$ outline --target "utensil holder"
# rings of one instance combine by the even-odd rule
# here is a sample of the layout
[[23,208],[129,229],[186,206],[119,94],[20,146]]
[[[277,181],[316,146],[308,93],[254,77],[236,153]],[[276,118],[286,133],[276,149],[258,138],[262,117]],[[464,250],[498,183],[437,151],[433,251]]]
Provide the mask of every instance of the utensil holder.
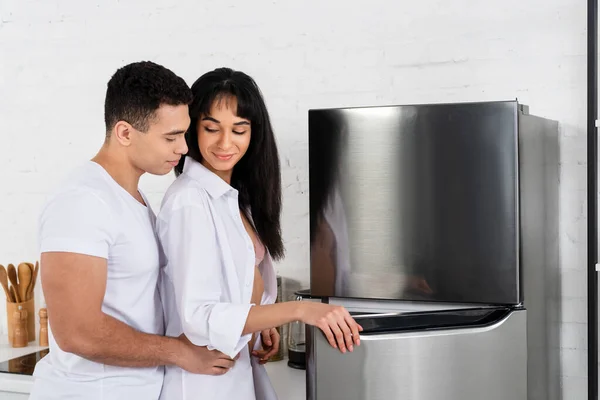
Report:
[[28,314],[27,315],[28,343],[36,340],[35,318],[36,318],[35,309],[35,299],[33,298],[25,302],[17,303],[6,302],[7,315],[8,325],[8,337],[9,343],[12,347],[13,340],[14,324],[12,316],[13,316],[15,312],[19,310],[19,306],[21,306],[22,310],[26,310]]

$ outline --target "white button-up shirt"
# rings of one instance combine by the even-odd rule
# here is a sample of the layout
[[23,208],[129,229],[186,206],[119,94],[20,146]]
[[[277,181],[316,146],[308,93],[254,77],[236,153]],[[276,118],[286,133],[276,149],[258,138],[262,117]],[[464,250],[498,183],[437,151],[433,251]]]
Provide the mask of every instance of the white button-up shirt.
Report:
[[[189,373],[177,367],[167,367],[161,399],[216,399],[257,400],[276,399],[264,367],[249,355],[248,344],[252,335],[241,335],[249,312],[254,278],[255,258],[254,247],[241,219],[237,191],[215,174],[191,158],[187,156],[183,172],[170,187],[164,197],[157,221],[157,231],[167,262],[161,274],[161,293],[165,312],[166,336],[178,337],[182,332],[196,345],[218,350],[234,358],[240,352],[240,357],[229,372],[221,376],[202,375]],[[272,304],[276,298],[276,278],[268,251],[259,267],[264,283],[264,292],[260,304]],[[259,335],[255,348],[261,347]]]

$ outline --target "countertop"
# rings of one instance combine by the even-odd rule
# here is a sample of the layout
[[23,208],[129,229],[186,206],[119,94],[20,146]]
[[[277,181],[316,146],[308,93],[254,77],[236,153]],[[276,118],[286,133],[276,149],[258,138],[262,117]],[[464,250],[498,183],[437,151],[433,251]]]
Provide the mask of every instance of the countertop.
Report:
[[[0,393],[5,392],[29,394],[34,379],[30,376],[6,373],[0,373]],[[31,342],[27,347],[21,348],[12,348],[8,343],[8,338],[4,335],[0,337],[0,362],[4,362],[11,359],[47,349],[47,347],[43,347],[37,346],[35,342]]]
[[[305,387],[305,371],[291,368],[287,366],[287,358],[280,361],[270,362],[265,365],[268,372],[272,383],[277,393],[280,400],[306,400]],[[5,373],[0,373],[0,398],[4,392],[28,394],[31,389],[34,377],[21,375]],[[27,347],[23,348],[13,348],[9,346],[5,337],[0,338],[0,363],[10,359],[46,349],[45,347],[35,346],[33,342]]]

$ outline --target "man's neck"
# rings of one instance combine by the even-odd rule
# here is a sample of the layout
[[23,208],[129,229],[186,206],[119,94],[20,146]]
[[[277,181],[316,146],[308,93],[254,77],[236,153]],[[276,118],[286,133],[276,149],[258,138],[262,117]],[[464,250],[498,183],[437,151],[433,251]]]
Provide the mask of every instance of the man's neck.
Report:
[[135,198],[139,200],[140,194],[139,196],[138,188],[139,180],[144,171],[136,168],[121,154],[111,149],[106,145],[104,145],[92,160],[102,166],[114,180]]

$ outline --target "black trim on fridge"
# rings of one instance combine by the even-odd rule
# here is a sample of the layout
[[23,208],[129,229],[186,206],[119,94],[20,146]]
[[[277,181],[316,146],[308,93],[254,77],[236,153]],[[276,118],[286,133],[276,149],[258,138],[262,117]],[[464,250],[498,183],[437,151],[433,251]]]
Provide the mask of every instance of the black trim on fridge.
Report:
[[506,318],[512,312],[517,312],[524,309],[518,308],[496,307],[498,308],[478,308],[443,310],[416,312],[407,312],[396,314],[365,315],[357,314],[353,315],[356,320],[363,328],[360,336],[367,336],[377,334],[383,334],[418,331],[427,331],[445,329],[455,329],[478,328],[490,326],[499,322]]
[[598,279],[596,269],[598,258],[598,238],[597,225],[598,211],[597,198],[598,194],[597,187],[597,171],[598,165],[597,142],[597,131],[596,126],[598,101],[597,97],[598,39],[598,0],[588,0],[587,19],[587,119],[587,170],[588,234],[587,298],[588,322],[588,400],[598,400]]

